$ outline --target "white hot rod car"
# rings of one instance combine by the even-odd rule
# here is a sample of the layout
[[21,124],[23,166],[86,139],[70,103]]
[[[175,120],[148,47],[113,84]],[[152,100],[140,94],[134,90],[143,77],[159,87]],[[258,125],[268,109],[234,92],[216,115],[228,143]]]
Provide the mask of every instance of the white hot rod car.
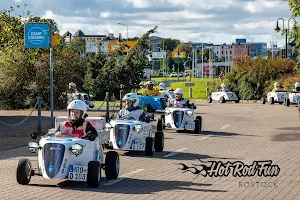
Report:
[[212,92],[210,96],[207,99],[207,101],[208,103],[212,103],[212,101],[221,102],[219,103],[224,103],[230,101],[234,101],[235,103],[239,103],[239,101],[240,101],[238,97],[235,93],[236,92],[229,92],[219,91],[217,92]]
[[201,116],[197,116],[195,120],[194,117],[194,109],[196,109],[196,105],[195,107],[194,104],[190,104],[190,106],[182,107],[167,107],[165,110],[165,115],[161,115],[161,118],[158,119],[157,126],[157,131],[161,131],[167,127],[167,128],[178,129],[183,129],[188,131],[192,131],[193,133],[198,134],[201,132],[202,126],[202,118]]
[[285,99],[284,100],[284,106],[290,106],[291,104],[294,105],[299,105],[300,101],[300,91],[293,91],[289,93],[287,98]]
[[[65,179],[73,181],[79,181],[86,182],[89,187],[98,187],[101,179],[101,169],[105,169],[106,179],[114,179],[118,178],[120,165],[118,152],[112,151],[107,152],[104,161],[104,154],[102,145],[109,139],[109,136],[103,138],[105,123],[105,118],[97,117],[86,118],[93,123],[98,133],[97,137],[90,135],[90,137],[81,138],[68,134],[62,133],[62,136],[58,137],[55,136],[55,129],[50,129],[48,133],[40,138],[39,142],[30,142],[28,145],[29,151],[38,155],[38,168],[33,170],[30,159],[24,158],[20,159],[17,168],[16,177],[19,184],[25,185],[29,183],[32,175],[38,175],[48,179]],[[56,119],[56,128],[59,121],[68,117],[63,116]],[[37,134],[33,133],[31,138],[36,139],[37,138]]]
[[154,151],[158,152],[162,152],[164,147],[164,134],[162,131],[158,131],[153,134],[152,130],[152,126],[150,123],[150,118],[147,118],[147,122],[138,121],[132,118],[116,119],[112,118],[106,125],[107,130],[110,130],[110,140],[106,147],[115,149],[119,150],[132,151],[144,151],[146,156],[152,156]]
[[288,96],[287,91],[281,90],[283,91],[269,92],[267,93],[267,97],[262,97],[261,102],[263,104],[265,104],[267,102],[271,104],[277,103],[282,104],[283,104],[285,99],[289,97]]

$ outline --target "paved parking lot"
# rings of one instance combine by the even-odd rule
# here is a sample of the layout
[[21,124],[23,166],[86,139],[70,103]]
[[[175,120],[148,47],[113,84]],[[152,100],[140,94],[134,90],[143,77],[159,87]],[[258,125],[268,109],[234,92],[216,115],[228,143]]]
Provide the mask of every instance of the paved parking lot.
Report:
[[[300,163],[300,128],[299,124],[300,118],[296,107],[285,107],[281,105],[242,104],[228,103],[224,104],[214,103],[210,104],[202,103],[197,107],[196,114],[203,116],[203,132],[199,135],[184,133],[178,133],[173,130],[165,130],[165,151],[160,153],[155,153],[153,157],[145,157],[143,153],[128,153],[120,152],[121,169],[120,176],[117,180],[109,181],[105,180],[105,175],[102,171],[103,179],[100,186],[95,189],[88,188],[86,184],[82,183],[63,181],[50,181],[38,176],[33,176],[29,185],[25,186],[19,185],[16,181],[16,167],[20,157],[29,157],[33,160],[33,164],[37,164],[35,157],[29,153],[26,147],[21,147],[5,151],[0,151],[0,176],[2,180],[0,184],[1,199],[115,199],[247,199],[300,199],[300,173],[299,169]],[[257,176],[235,177],[231,174],[221,177],[212,177],[193,174],[179,169],[183,166],[179,162],[189,166],[201,164],[198,158],[204,161],[222,161],[223,163],[240,161],[250,166],[254,161],[262,161],[271,160],[273,165],[278,165],[280,169],[278,176],[269,177]]]

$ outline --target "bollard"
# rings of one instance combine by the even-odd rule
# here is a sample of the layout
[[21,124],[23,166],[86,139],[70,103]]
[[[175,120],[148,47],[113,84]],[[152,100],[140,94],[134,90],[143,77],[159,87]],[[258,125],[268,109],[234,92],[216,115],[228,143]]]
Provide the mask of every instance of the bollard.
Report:
[[120,90],[120,111],[122,108],[122,90]]
[[38,135],[41,135],[42,119],[41,121],[41,108],[42,98],[38,97],[37,100],[38,98],[38,122],[37,131]]
[[206,97],[208,97],[209,92],[209,88],[206,88]]
[[106,121],[110,120],[109,119],[109,92],[106,92]]
[[189,98],[192,98],[192,88],[189,88]]

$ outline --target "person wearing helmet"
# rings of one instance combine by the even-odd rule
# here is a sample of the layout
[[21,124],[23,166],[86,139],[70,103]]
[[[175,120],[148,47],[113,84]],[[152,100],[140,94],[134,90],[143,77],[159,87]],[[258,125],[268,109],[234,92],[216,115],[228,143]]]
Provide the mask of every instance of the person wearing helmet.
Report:
[[224,82],[223,84],[222,82],[221,87],[221,91],[224,92],[228,92],[228,90]]
[[152,81],[148,81],[147,84],[147,86],[144,90],[143,88],[142,95],[145,96],[161,96],[161,94],[157,89],[153,88],[153,84],[154,85]]
[[177,88],[174,92],[175,98],[170,99],[169,103],[169,107],[178,107],[189,106],[189,101],[188,99],[184,99],[183,97],[184,93],[183,89],[179,88]]
[[81,100],[74,100],[68,105],[67,109],[68,113],[68,120],[60,123],[58,127],[55,132],[55,135],[58,137],[62,136],[62,134],[69,134],[75,137],[84,138],[82,137],[88,138],[93,141],[97,136],[97,132],[95,128],[87,121],[85,119],[87,116],[87,107],[85,103]]
[[117,115],[117,119],[128,119],[132,118],[136,120],[142,121],[146,121],[146,115],[144,111],[140,106],[139,108],[139,98],[137,94],[133,93],[127,93],[123,98],[122,100],[125,102],[125,108],[121,109]]
[[164,82],[162,82],[159,84],[161,88],[160,90],[166,90],[166,86]]
[[278,92],[283,90],[283,88],[279,82],[275,82],[274,84],[274,88],[273,88],[272,92]]
[[295,85],[295,89],[294,87],[293,92],[300,92],[300,82],[296,82]]

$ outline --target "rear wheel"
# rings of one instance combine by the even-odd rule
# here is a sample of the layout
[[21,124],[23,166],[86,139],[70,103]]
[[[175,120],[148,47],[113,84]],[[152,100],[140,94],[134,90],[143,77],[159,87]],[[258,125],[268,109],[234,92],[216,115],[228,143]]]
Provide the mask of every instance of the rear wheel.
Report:
[[270,104],[274,104],[274,97],[271,97],[270,100]]
[[146,139],[145,154],[147,156],[153,156],[154,149],[153,138],[151,137],[147,137]]
[[209,96],[207,99],[208,104],[209,103],[212,103],[212,98]]
[[32,169],[31,167],[31,163],[29,159],[23,158],[24,159],[20,159],[18,163],[16,176],[18,184],[26,185],[30,182],[31,178],[31,173]]
[[224,96],[220,97],[220,103],[225,103],[226,102],[224,97],[222,97]]
[[108,151],[110,152],[107,152],[105,160],[105,170],[106,178],[109,179],[116,179],[118,177],[119,173],[120,165],[119,156],[117,152],[113,151]]
[[100,163],[97,161],[90,161],[88,164],[88,170],[87,179],[87,183],[89,187],[98,187],[101,179],[101,172]]
[[290,106],[290,99],[286,99],[286,106]]
[[163,120],[163,129],[165,129],[166,128],[165,123],[165,115],[161,115],[161,119]]
[[261,99],[261,103],[264,104],[266,103],[266,100],[263,96]]

